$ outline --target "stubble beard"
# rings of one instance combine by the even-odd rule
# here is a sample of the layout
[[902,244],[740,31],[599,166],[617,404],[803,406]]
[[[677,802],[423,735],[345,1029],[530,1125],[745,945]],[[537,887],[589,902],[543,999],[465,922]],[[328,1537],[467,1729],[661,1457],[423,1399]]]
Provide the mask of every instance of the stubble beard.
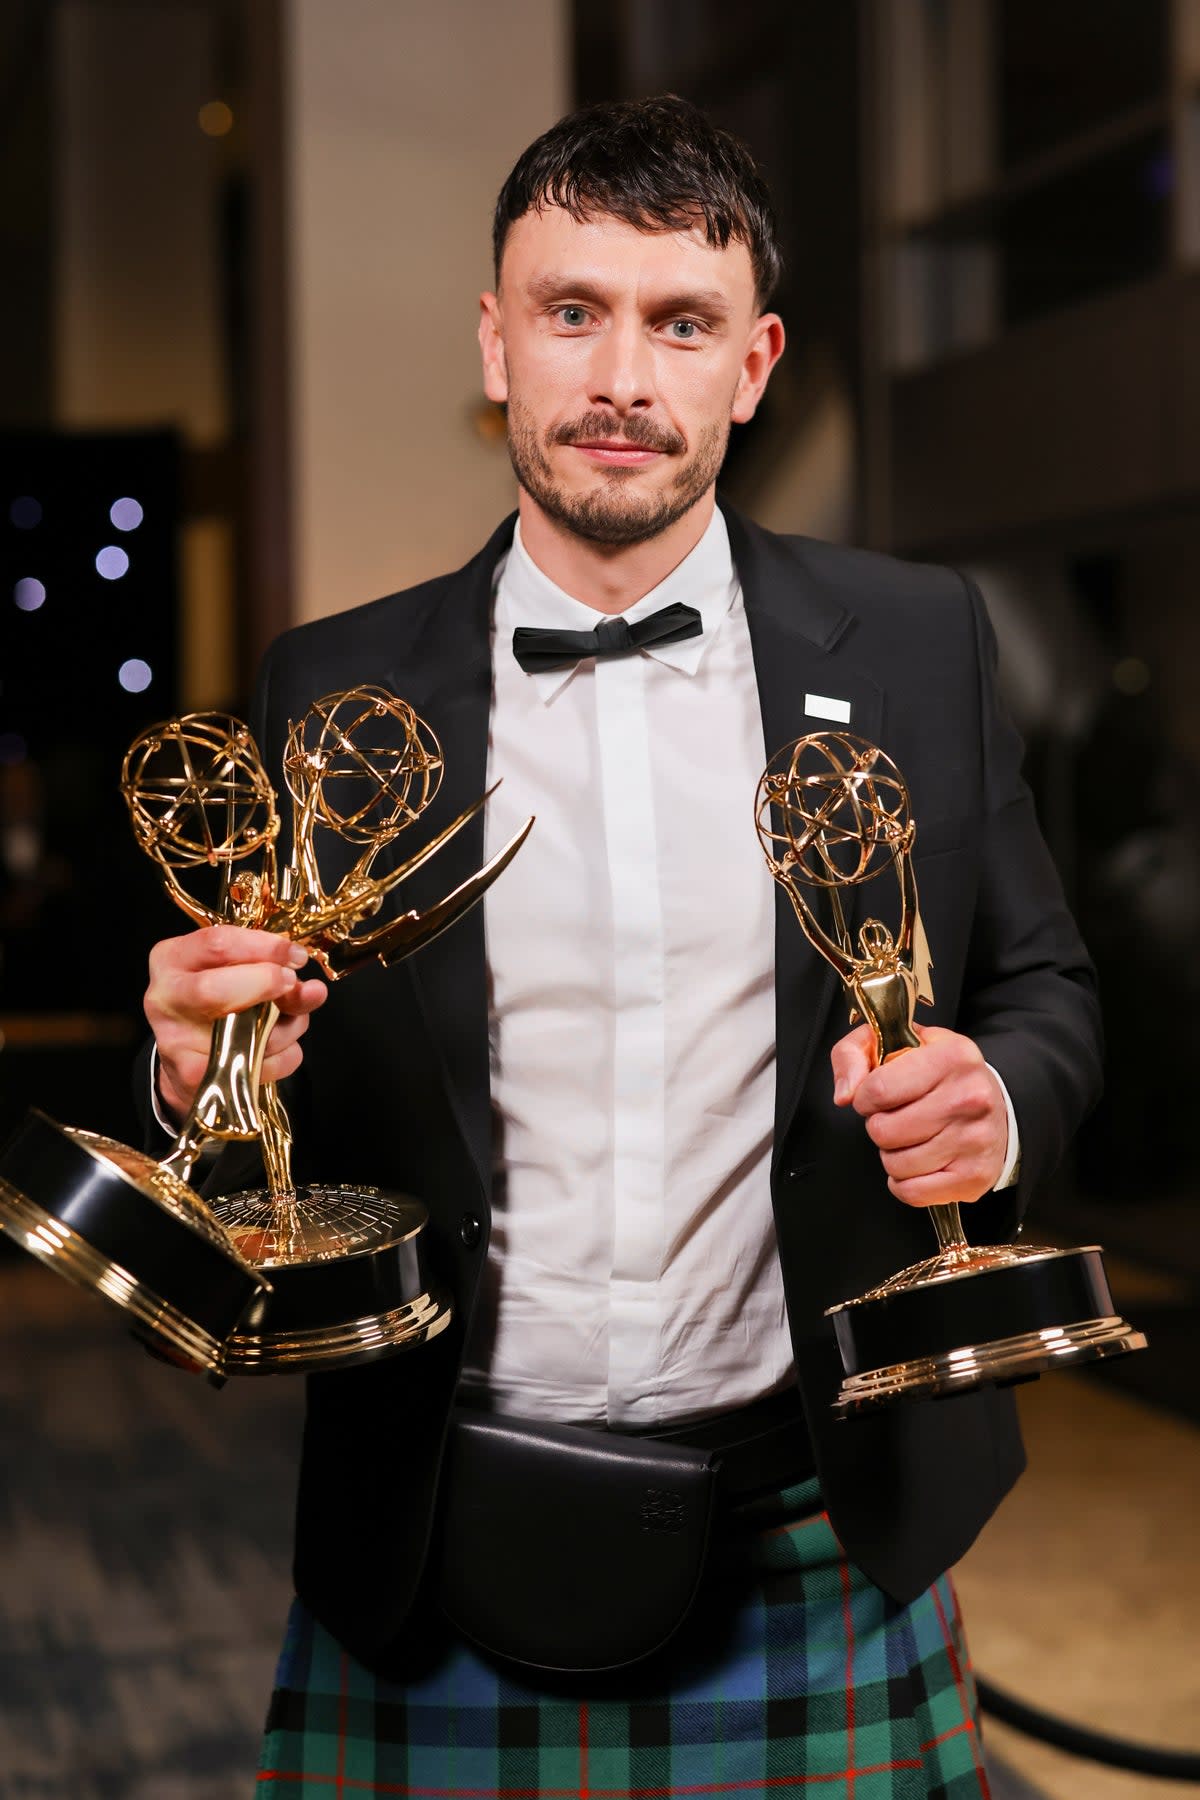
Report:
[[602,484],[584,493],[572,494],[556,481],[546,450],[551,445],[584,441],[592,437],[620,438],[634,446],[678,455],[687,447],[681,436],[634,416],[615,427],[611,416],[595,413],[549,432],[544,440],[520,402],[510,395],[507,411],[508,452],[518,483],[550,518],[588,542],[611,547],[631,546],[660,535],[691,509],[713,485],[725,458],[730,426],[717,422],[702,429],[695,452],[681,463],[667,489],[651,494],[639,494],[633,479],[640,472],[633,468],[601,470]]

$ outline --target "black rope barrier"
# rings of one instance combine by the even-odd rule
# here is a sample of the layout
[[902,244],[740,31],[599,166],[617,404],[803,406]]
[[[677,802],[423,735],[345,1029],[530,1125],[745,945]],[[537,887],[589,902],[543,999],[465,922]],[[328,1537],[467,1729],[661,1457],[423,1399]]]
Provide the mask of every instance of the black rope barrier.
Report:
[[981,1676],[975,1680],[981,1706],[991,1716],[1022,1733],[1083,1758],[1106,1765],[1169,1780],[1200,1781],[1200,1751],[1179,1751],[1131,1741],[1072,1723],[1003,1691]]

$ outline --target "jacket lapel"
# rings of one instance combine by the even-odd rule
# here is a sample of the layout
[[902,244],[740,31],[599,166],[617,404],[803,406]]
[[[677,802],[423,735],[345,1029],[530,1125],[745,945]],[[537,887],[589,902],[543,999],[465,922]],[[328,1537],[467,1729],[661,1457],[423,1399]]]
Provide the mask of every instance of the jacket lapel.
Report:
[[[855,616],[809,574],[801,545],[770,536],[722,504],[749,623],[768,757],[799,737],[825,729],[845,729],[879,743],[883,727],[884,694],[851,660]],[[776,888],[776,1023],[777,1045],[775,1157],[779,1157],[831,1005],[843,1003],[837,974],[809,944],[783,888]],[[808,710],[810,697],[849,702],[849,720],[840,727]],[[846,920],[852,925],[862,889],[849,891]]]
[[[491,691],[490,623],[494,566],[510,544],[515,514],[505,521],[478,556],[447,583],[435,609],[422,616],[414,642],[396,646],[390,679],[393,690],[408,700],[437,733],[445,756],[442,786],[428,816],[431,834],[480,799],[485,792]],[[460,1128],[486,1194],[490,1194],[491,1142],[488,1001],[483,903],[401,965],[416,992]],[[482,809],[402,890],[405,906],[431,904],[479,869],[484,860],[484,813]]]

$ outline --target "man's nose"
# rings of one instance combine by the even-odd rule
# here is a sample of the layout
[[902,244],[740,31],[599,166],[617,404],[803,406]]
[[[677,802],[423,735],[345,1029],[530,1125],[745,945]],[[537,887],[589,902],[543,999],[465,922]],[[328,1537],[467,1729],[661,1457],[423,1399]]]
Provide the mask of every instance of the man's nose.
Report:
[[655,391],[652,349],[639,322],[633,321],[626,323],[615,321],[596,341],[589,367],[589,399],[592,405],[609,407],[622,414],[646,409],[654,403]]

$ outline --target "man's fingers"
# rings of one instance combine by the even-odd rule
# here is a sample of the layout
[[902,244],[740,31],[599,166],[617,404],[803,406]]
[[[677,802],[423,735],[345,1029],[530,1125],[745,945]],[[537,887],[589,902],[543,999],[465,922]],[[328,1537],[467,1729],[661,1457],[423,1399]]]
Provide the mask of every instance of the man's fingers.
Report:
[[982,1064],[980,1069],[942,1083],[913,1103],[870,1114],[865,1121],[866,1133],[881,1151],[894,1151],[926,1143],[953,1121],[965,1129],[986,1124],[996,1114],[992,1076]]
[[891,1110],[917,1102],[943,1082],[975,1073],[981,1080],[986,1076],[986,1066],[982,1054],[970,1039],[940,1027],[917,1027],[920,1046],[895,1056],[875,1070],[859,1086],[854,1098],[855,1109],[864,1116],[883,1110]]
[[[160,1028],[159,1046],[160,1082],[167,1105],[181,1115],[206,1071],[211,1040],[211,1030],[187,1021],[167,1020]],[[261,1079],[267,1082],[277,1082],[294,1073],[302,1061],[303,1053],[299,1041],[308,1027],[310,1013],[324,1001],[327,991],[323,982],[311,981],[298,986],[312,991],[297,999],[297,1011],[280,1015],[268,1038]]]
[[1003,1166],[1008,1138],[1007,1113],[1001,1086],[971,1039],[941,1028],[918,1028],[921,1044],[862,1077],[853,1095],[853,1106],[864,1118],[866,1132],[878,1150],[891,1192],[906,1204],[917,1206],[974,1201],[992,1188]]
[[289,1001],[300,985],[294,968],[272,963],[243,963],[225,967],[173,971],[158,983],[156,998],[163,1011],[180,1018],[204,1022],[269,1001]]
[[[268,1059],[277,1056],[297,1042],[308,1029],[310,1015],[306,1012],[295,1015],[281,1015],[271,1032],[266,1045],[266,1055]],[[323,998],[324,992],[323,985],[321,990]]]
[[906,1051],[893,1057],[876,1069],[860,1083],[854,1097],[854,1108],[864,1117],[882,1110],[891,1110],[914,1103],[930,1092],[946,1076],[948,1065],[946,1054],[934,1046],[923,1044],[918,1049]]
[[200,929],[157,943],[149,954],[152,977],[158,970],[198,971],[214,967],[251,963],[274,964],[299,968],[308,960],[308,952],[285,937],[263,931],[230,925],[219,925]]
[[987,1191],[987,1185],[980,1186],[979,1178],[970,1171],[963,1171],[953,1165],[944,1170],[905,1180],[888,1177],[888,1187],[895,1198],[910,1206],[921,1208],[952,1203],[971,1204]]
[[300,982],[297,972],[309,959],[304,948],[274,934],[228,925],[203,928],[156,944],[150,954],[150,979],[145,1001],[146,1015],[158,1038],[166,1020],[187,1020],[194,1024],[207,1024],[217,1017],[271,1000],[290,1010],[312,1010],[320,983]]
[[893,1193],[908,1204],[924,1205],[952,1200],[973,1202],[993,1187],[1003,1165],[1008,1130],[1001,1133],[994,1117],[989,1114],[967,1119],[953,1116],[942,1129],[917,1142],[895,1149],[880,1149],[880,1159]]
[[[165,1054],[160,1054],[160,1086],[169,1108],[181,1117],[204,1074],[207,1064],[207,1056],[185,1049],[178,1057],[168,1060]],[[296,1072],[304,1058],[301,1044],[293,1038],[268,1053],[264,1058],[262,1077],[263,1082],[280,1082]],[[302,1026],[307,1025],[307,1018],[297,1022]]]
[[282,1081],[298,1069],[302,1061],[303,1053],[299,1043],[292,1043],[276,1054],[268,1055],[264,1061],[262,1076],[263,1081],[269,1083]]
[[277,1001],[282,1015],[302,1018],[307,1024],[307,1016],[324,1003],[328,990],[324,981],[318,979],[298,980],[295,986],[287,990]]
[[143,1005],[158,1046],[163,1097],[177,1113],[186,1109],[207,1065],[213,1021],[272,1001],[281,1010],[266,1047],[262,1076],[268,1081],[279,1081],[295,1071],[303,1057],[299,1042],[311,1013],[324,1002],[327,989],[321,979],[302,980],[297,972],[309,960],[307,950],[275,934],[229,925],[204,928],[157,944],[150,955],[150,981]]
[[952,1130],[943,1130],[926,1140],[898,1150],[881,1151],[880,1160],[887,1175],[898,1181],[906,1181],[938,1173],[976,1154],[981,1154],[985,1148],[982,1138],[978,1143],[964,1142],[960,1134]]
[[831,1052],[831,1062],[834,1078],[834,1100],[840,1106],[847,1105],[854,1099],[860,1085],[874,1067],[874,1035],[869,1025],[861,1024],[835,1043]]

